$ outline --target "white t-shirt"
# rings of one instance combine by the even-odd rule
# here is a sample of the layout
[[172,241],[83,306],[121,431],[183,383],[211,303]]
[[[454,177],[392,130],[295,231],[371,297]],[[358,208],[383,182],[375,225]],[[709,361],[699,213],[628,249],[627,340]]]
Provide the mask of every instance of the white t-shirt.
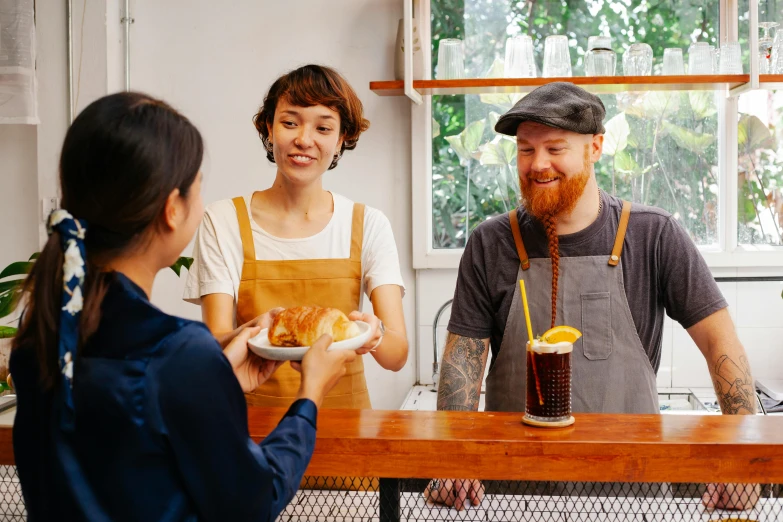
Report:
[[[183,299],[194,304],[200,304],[202,296],[215,293],[229,294],[234,298],[234,317],[244,257],[236,209],[232,200],[226,199],[208,205],[202,222],[197,233],[193,253],[194,262],[189,271]],[[253,220],[250,205],[252,194],[244,197],[250,221],[257,260],[345,259],[350,257],[353,208],[354,202],[333,192],[334,212],[332,218],[323,230],[311,237],[290,239],[275,237],[264,230]],[[383,285],[396,284],[404,291],[397,250],[391,226],[387,217],[379,210],[365,206],[362,254],[362,301],[364,293],[369,297],[374,289]]]

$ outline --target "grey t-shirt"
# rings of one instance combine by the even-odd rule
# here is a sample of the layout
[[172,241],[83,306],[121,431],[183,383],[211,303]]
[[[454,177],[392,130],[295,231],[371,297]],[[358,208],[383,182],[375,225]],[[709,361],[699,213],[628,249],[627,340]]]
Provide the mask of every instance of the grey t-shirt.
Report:
[[[669,213],[657,208],[633,204],[621,258],[623,275],[629,307],[642,344],[656,373],[660,364],[664,311],[685,328],[728,306],[700,253],[684,229]],[[490,338],[494,362],[500,348],[517,280],[519,261],[507,213],[482,223],[472,233],[462,256],[448,330],[457,335],[473,338]],[[561,257],[606,255],[608,259],[612,249],[620,219],[622,201],[602,191],[603,209],[596,221],[580,232],[559,236]],[[531,259],[548,257],[548,244],[543,227],[520,207],[517,213],[525,249]]]

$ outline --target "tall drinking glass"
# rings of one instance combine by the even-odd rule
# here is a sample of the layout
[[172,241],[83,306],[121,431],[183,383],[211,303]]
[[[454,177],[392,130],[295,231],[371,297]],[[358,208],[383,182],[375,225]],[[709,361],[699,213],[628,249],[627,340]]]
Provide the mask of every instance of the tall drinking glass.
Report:
[[708,43],[704,42],[695,42],[689,47],[688,54],[688,75],[709,75],[713,73],[713,54]]
[[719,64],[719,74],[742,74],[743,72],[741,53],[741,48],[739,42],[727,42],[720,47]]
[[616,65],[616,54],[611,48],[611,38],[603,36],[592,36],[588,38],[588,50],[585,56],[584,66],[586,76],[614,76]]
[[551,344],[536,340],[527,343],[526,380],[526,408],[523,422],[536,425],[567,425],[573,422],[571,414],[571,356],[574,344],[567,342]]
[[631,45],[627,51],[623,54],[623,73],[627,76],[650,76],[652,72],[653,50],[648,44],[641,43],[637,43]]
[[568,40],[567,36],[561,35],[550,35],[545,40],[545,48],[543,66],[543,77],[572,77],[572,72]]
[[681,75],[685,75],[682,49],[678,48],[664,48],[663,60],[662,75],[668,76]]
[[436,74],[438,80],[457,79],[464,77],[464,66],[463,47],[462,40],[458,39],[442,39],[439,44],[438,59]]
[[536,77],[536,68],[534,58],[532,37],[526,35],[518,35],[507,39],[505,50],[504,73],[504,77]]
[[783,74],[783,33],[780,31],[776,31],[773,44],[772,55],[770,62],[769,73],[772,74]]

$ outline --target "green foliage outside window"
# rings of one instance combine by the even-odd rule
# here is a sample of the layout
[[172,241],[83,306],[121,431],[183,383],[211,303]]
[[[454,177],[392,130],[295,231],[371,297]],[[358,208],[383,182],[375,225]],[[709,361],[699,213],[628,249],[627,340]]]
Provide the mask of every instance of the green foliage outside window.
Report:
[[[718,243],[718,109],[722,93],[711,91],[684,92],[653,92],[600,95],[607,109],[604,156],[596,166],[597,181],[604,190],[635,202],[662,207],[675,215],[699,245]],[[544,38],[552,33],[569,35],[574,76],[582,75],[587,38],[592,35],[610,35],[618,58],[618,75],[622,71],[620,63],[625,48],[639,41],[653,46],[656,73],[665,47],[680,47],[685,52],[692,41],[718,42],[718,1],[664,2],[596,0],[590,1],[431,0],[434,68],[440,38],[459,38],[465,41],[466,77],[502,77],[505,39],[514,34],[527,33],[533,38],[540,75]],[[463,248],[470,231],[483,221],[516,206],[518,190],[515,140],[498,135],[492,130],[499,115],[509,109],[524,94],[487,94],[458,96],[433,96],[433,245],[437,248]],[[738,122],[740,171],[739,203],[740,241],[746,243],[781,244],[780,218],[775,199],[783,185],[783,169],[776,166],[776,157],[783,152],[771,129],[751,114],[743,114]]]

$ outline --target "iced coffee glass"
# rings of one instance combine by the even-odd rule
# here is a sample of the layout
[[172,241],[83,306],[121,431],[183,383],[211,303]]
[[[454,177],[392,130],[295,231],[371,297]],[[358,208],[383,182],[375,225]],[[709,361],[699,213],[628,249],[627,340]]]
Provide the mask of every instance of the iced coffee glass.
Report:
[[573,422],[571,415],[571,356],[574,344],[570,342],[560,342],[551,344],[538,340],[527,343],[526,400],[526,408],[524,420],[527,424],[544,425],[551,424],[560,426],[567,425]]

